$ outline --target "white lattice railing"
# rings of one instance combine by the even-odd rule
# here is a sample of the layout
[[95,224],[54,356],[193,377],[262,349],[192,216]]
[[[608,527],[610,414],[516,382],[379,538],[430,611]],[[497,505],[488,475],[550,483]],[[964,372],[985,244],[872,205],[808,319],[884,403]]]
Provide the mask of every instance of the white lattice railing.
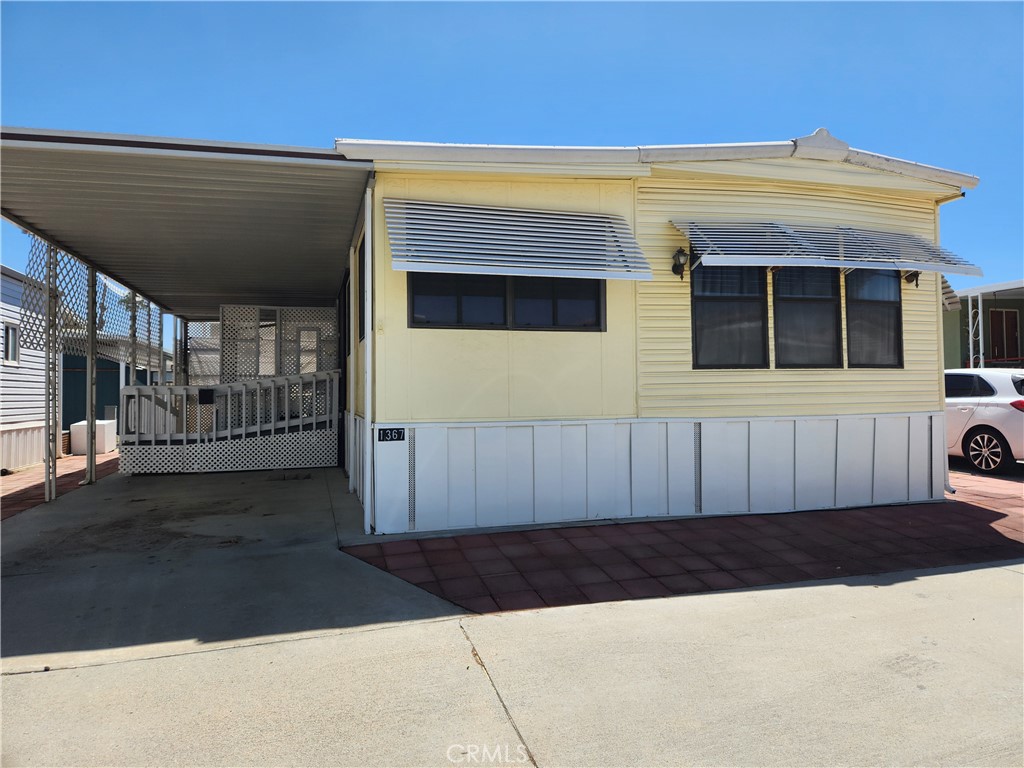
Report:
[[121,446],[179,446],[321,431],[339,432],[339,370],[298,375],[263,378],[209,386],[131,386],[121,389],[120,432]]

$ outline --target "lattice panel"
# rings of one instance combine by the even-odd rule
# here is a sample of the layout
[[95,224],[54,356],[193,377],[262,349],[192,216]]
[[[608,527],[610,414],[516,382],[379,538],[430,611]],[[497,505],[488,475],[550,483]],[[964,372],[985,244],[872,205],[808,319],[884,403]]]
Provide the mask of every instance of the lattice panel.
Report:
[[123,474],[151,474],[178,473],[184,471],[186,446],[136,446],[122,445],[120,449],[119,464],[119,472]]
[[[281,374],[288,375],[312,372],[316,370],[335,370],[338,366],[338,338],[337,313],[334,307],[301,307],[299,308],[281,308],[280,313],[281,355]],[[306,337],[302,337],[302,331],[315,331],[316,335],[315,353],[316,363],[312,370],[300,370],[304,357],[302,350],[310,351],[308,339],[311,334],[307,333]]]
[[[86,265],[67,253],[56,249],[54,256],[56,291],[54,297],[53,316],[59,351],[85,356],[88,351],[88,269]],[[96,313],[97,357],[127,363],[131,358],[131,292],[106,276],[97,275]],[[31,241],[26,269],[26,282],[22,300],[21,339],[23,348],[42,351],[45,347],[47,257],[50,246],[36,236],[31,236]],[[140,365],[159,362],[159,309],[140,297],[136,297],[138,358]]]
[[259,378],[259,306],[223,305],[221,309],[221,350],[220,383],[230,383],[245,379]]
[[210,386],[221,383],[220,361],[221,357],[221,326],[219,322],[189,322],[188,327],[188,354],[189,384],[201,386]]
[[120,471],[124,474],[149,474],[287,469],[336,466],[338,458],[338,430],[315,431],[179,446],[122,446],[120,460]]

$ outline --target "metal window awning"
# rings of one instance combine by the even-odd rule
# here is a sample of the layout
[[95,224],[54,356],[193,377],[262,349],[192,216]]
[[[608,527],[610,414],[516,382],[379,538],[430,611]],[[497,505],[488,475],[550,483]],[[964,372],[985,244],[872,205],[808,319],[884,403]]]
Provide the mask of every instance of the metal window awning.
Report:
[[624,218],[613,215],[481,206],[396,199],[384,199],[383,204],[394,270],[409,271],[611,279],[651,280],[651,270]]
[[982,275],[982,270],[954,254],[916,235],[853,228],[845,226],[793,225],[776,222],[746,222],[736,221],[698,222],[674,219],[671,223],[687,236],[700,263],[709,266],[810,266],[852,269],[858,268],[939,272],[968,275]]

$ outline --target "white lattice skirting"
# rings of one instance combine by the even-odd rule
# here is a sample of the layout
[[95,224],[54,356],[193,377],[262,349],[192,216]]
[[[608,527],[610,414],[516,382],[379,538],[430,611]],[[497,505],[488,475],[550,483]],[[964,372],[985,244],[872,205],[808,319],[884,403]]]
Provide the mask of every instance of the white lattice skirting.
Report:
[[336,466],[338,462],[338,430],[318,430],[313,431],[185,445],[121,446],[119,471],[123,474],[199,473],[255,470],[284,469]]

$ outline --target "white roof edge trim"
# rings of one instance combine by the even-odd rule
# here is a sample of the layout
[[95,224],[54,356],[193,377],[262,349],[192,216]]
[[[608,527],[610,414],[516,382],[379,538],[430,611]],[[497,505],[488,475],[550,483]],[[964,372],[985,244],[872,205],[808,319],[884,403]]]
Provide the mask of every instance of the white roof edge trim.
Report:
[[164,158],[257,163],[299,166],[313,166],[323,168],[335,168],[341,171],[357,171],[368,172],[373,168],[372,162],[366,161],[336,160],[326,156],[319,158],[250,154],[227,151],[209,151],[168,148],[137,147],[131,146],[27,141],[3,139],[0,143],[0,151],[8,149],[17,150],[106,154],[159,157]]
[[[226,152],[237,150],[289,152],[321,154],[328,159],[337,153],[333,147],[308,147],[292,145],[238,142],[144,135],[32,128],[0,125],[0,132],[7,134],[21,134],[37,138],[41,144],[49,142],[43,141],[51,137],[85,141],[104,142],[141,143],[203,147],[213,150],[220,149]],[[90,146],[88,143],[80,146]]]
[[976,176],[937,167],[900,159],[856,149],[851,149],[845,161],[850,164],[877,170],[888,171],[902,175],[915,177],[959,187],[974,189],[980,183],[980,179]]
[[1024,289],[1024,280],[1015,280],[973,287],[956,291],[958,297],[976,296],[981,294],[994,293],[1003,291]]
[[825,128],[820,128],[810,135],[786,141],[682,145],[587,146],[502,145],[353,139],[339,138],[335,140],[336,150],[347,158],[374,161],[501,162],[545,162],[569,164],[598,163],[656,163],[724,160],[778,159],[791,157],[839,162],[958,187],[975,188],[980,181],[977,176],[853,148],[830,134]]

